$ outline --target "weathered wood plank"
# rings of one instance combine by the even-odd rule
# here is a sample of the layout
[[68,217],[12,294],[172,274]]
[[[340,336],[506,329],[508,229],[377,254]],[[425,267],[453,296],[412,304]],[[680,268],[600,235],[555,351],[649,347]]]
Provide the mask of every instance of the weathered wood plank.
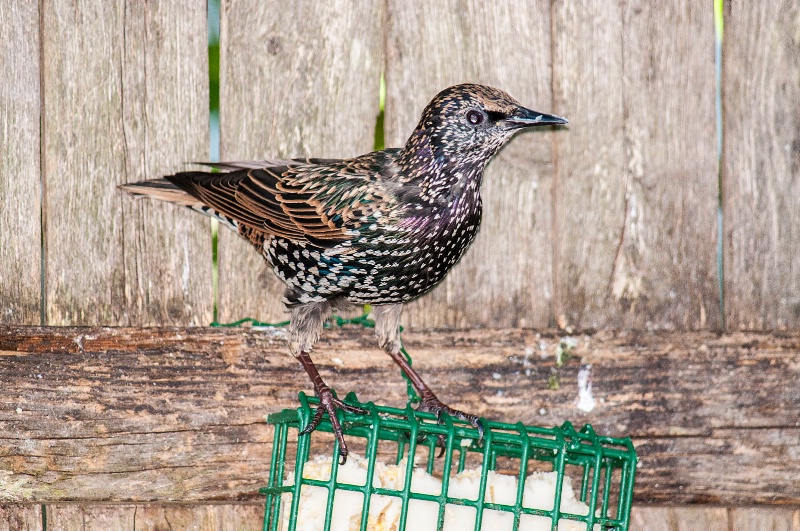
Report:
[[721,324],[717,264],[718,168],[716,130],[714,59],[711,53],[715,40],[713,11],[709,5],[691,0],[665,3],[625,4],[623,19],[625,126],[625,207],[621,243],[614,261],[611,293],[617,304],[615,311],[624,316],[616,319],[625,326],[680,328],[718,328]]
[[[636,507],[632,509],[630,531],[745,531],[744,528],[730,528],[728,524],[729,519],[727,509],[723,508],[685,507]],[[763,528],[749,527],[746,531],[753,531],[759,530]]]
[[[57,529],[99,529],[99,527],[84,527],[88,524],[119,524],[118,528],[102,527],[106,531],[126,530],[135,529],[130,524],[132,511],[136,530],[160,529],[237,530],[260,529],[263,513],[263,505],[255,504],[180,506],[142,505],[138,506],[118,505],[56,505],[47,505],[48,526]],[[800,529],[797,510],[767,507],[723,508],[634,506],[631,517],[631,531],[712,531],[718,529],[725,531],[796,531]],[[0,531],[38,531],[42,529],[41,505],[0,506]]]
[[47,505],[47,524],[55,529],[76,530],[96,530],[121,531],[136,530],[135,522],[136,506],[91,505],[87,506],[75,505]]
[[[49,528],[68,530],[73,529],[100,529],[100,527],[86,527],[87,524],[115,525],[119,527],[103,527],[104,531],[130,530],[185,529],[230,531],[260,530],[263,517],[263,504],[251,504],[186,506],[176,505],[144,505],[134,506],[114,504],[70,505],[56,504],[47,506],[47,520]],[[718,529],[724,531],[796,531],[800,528],[797,510],[768,507],[729,508],[633,506],[630,531],[713,531]],[[0,507],[0,531],[40,531],[42,527],[41,505],[11,505]],[[136,526],[129,525],[132,511]]]
[[41,285],[41,201],[39,152],[40,132],[40,57],[38,1],[25,0],[17,2],[3,2],[0,8],[0,47],[3,51],[3,59],[0,63],[0,79],[4,79],[4,86],[0,93],[0,324],[41,324],[40,309]]
[[714,40],[713,11],[706,5],[689,1],[669,4],[626,4],[613,0],[591,3],[557,2],[554,9],[554,95],[557,113],[570,117],[569,131],[556,137],[557,170],[555,198],[556,228],[555,292],[558,322],[575,326],[686,328],[713,327],[719,325],[719,297],[716,282],[717,153],[715,131],[713,44]]
[[202,531],[254,531],[262,529],[263,505],[246,504],[229,505],[175,506],[151,505],[98,505],[47,505],[48,529],[71,530],[81,529],[111,531],[154,531],[168,529]]
[[[341,158],[359,155],[373,149],[376,118],[379,112],[379,86],[383,49],[383,0],[355,3],[344,0],[321,2],[309,0],[294,2],[248,0],[223,2],[221,13],[221,71],[220,87],[221,159],[233,160],[313,156]],[[286,319],[281,300],[284,287],[249,244],[227,230],[221,230],[219,238],[219,320],[229,321],[248,316],[268,321],[280,321]]]
[[[0,381],[6,382],[0,415],[0,469],[11,471],[0,487],[0,498],[11,501],[119,501],[194,502],[214,500],[254,500],[266,480],[272,430],[263,423],[265,414],[294,405],[297,390],[311,387],[295,360],[285,354],[283,331],[160,328],[127,329],[0,327]],[[800,401],[800,333],[715,335],[707,332],[608,332],[578,336],[567,363],[557,368],[554,356],[563,334],[557,331],[505,330],[465,330],[454,332],[407,333],[405,342],[418,368],[442,399],[491,419],[542,425],[591,422],[600,433],[634,436],[642,463],[638,473],[636,499],[641,503],[800,504],[794,477],[800,477],[800,430],[796,406]],[[328,330],[314,356],[326,380],[341,393],[357,390],[361,399],[401,407],[405,402],[405,381],[375,345],[370,330]],[[594,408],[587,412],[577,408],[579,370],[590,371]],[[548,381],[556,373],[561,387],[548,390]]]
[[797,177],[800,163],[800,83],[800,5],[792,1],[774,3],[752,2],[725,2],[725,31],[723,51],[723,183],[725,311],[727,326],[732,329],[754,329],[797,328],[800,323],[800,181]]
[[[184,352],[174,353],[164,349],[164,335],[155,331],[143,332],[150,338],[146,343],[132,342],[125,356],[107,341],[109,336],[90,333],[74,336],[72,346],[60,340],[52,346],[68,357],[44,362],[57,373],[49,376],[41,372],[42,366],[17,367],[3,362],[3,370],[26,370],[24,389],[9,395],[3,420],[17,450],[12,454],[40,471],[39,481],[49,485],[46,501],[85,499],[75,493],[85,490],[95,491],[90,499],[100,501],[187,501],[225,498],[231,501],[244,494],[252,497],[264,480],[271,433],[263,421],[268,410],[263,404],[273,390],[265,388],[261,380],[266,374],[259,352],[241,364],[238,340],[231,351],[225,335],[220,336],[223,357],[212,357],[187,345],[188,351],[179,346],[197,335],[191,329],[170,334],[168,343]],[[11,476],[4,497],[27,496],[28,489],[22,476]],[[57,397],[60,388],[70,396],[53,409],[40,401],[46,396]],[[85,462],[74,460],[87,442],[92,458]],[[55,387],[38,391],[39,381],[55,377]],[[215,378],[207,372],[209,361],[221,371]],[[55,432],[41,422],[48,417],[56,423]],[[260,345],[277,351],[279,340]],[[75,349],[88,355],[75,357],[65,353]],[[107,347],[93,348],[92,341],[105,341]],[[125,456],[132,452],[138,456],[133,463]],[[107,381],[112,374],[123,378],[119,381]],[[27,416],[25,429],[17,422]],[[117,364],[132,355],[124,365]],[[48,440],[43,446],[35,440]]]
[[[134,181],[189,169],[188,162],[209,159],[209,98],[207,32],[207,5],[201,2],[160,0],[152,3],[130,2],[125,5],[124,25],[125,45],[122,90],[125,135],[126,181]],[[126,312],[132,314],[124,321],[144,325],[165,325],[176,324],[207,325],[212,318],[213,300],[210,222],[201,216],[155,201],[132,205],[129,197],[123,196],[125,251]]]
[[621,4],[615,0],[604,0],[583,5],[573,2],[554,3],[553,83],[555,111],[570,118],[569,132],[556,137],[555,242],[555,285],[556,315],[561,325],[598,326],[618,318],[618,306],[612,296],[614,265],[626,220],[625,146],[624,93],[623,14]]
[[0,531],[42,531],[42,505],[0,505]]
[[176,506],[145,506],[138,509],[136,513],[137,529],[156,531],[162,529],[190,529],[200,531],[257,531],[262,529],[264,510],[264,504],[213,505],[184,507]]
[[[388,2],[386,133],[387,146],[402,146],[416,125],[424,107],[440,90],[457,83],[470,82],[483,83],[506,90],[524,104],[544,112],[552,112],[550,2],[540,0],[515,4],[485,0],[465,3],[453,0],[444,2],[418,2],[392,1]],[[482,189],[484,212],[482,228],[471,249],[437,289],[407,307],[404,321],[412,328],[452,326],[549,326],[552,322],[552,131],[536,131],[517,136],[494,160],[487,171]]]
[[42,3],[44,119],[42,145],[44,193],[46,322],[50,324],[204,324],[210,322],[212,304],[210,235],[208,221],[169,205],[135,201],[116,190],[116,185],[186,168],[184,162],[208,158],[208,89],[205,4],[197,3],[156,2],[145,4],[125,1],[73,4],[48,0]]
[[734,508],[730,511],[731,531],[749,531],[753,530],[764,531],[797,531],[800,527],[793,526],[793,520],[797,512],[790,509],[770,508]]
[[[800,429],[795,426],[784,428],[757,428],[713,429],[705,436],[660,436],[643,439],[634,438],[634,443],[643,463],[637,471],[637,485],[649,485],[654,489],[646,499],[638,498],[648,503],[731,504],[770,504],[797,505],[796,479],[800,473],[797,462],[800,451]],[[778,492],[770,487],[787,481]]]

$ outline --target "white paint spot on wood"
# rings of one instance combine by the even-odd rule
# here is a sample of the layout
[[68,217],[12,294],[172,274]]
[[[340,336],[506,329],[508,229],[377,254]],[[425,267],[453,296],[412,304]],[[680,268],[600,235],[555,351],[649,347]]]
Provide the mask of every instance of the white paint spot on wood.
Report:
[[592,364],[581,365],[577,378],[578,386],[577,409],[586,413],[591,412],[594,408],[596,403],[592,395],[591,368]]

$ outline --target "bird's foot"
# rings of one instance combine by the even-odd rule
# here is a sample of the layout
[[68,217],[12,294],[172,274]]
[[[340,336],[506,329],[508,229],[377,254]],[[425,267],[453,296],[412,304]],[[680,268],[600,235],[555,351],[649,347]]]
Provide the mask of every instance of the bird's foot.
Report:
[[[429,412],[435,414],[440,424],[444,422],[443,414],[446,414],[465,421],[477,429],[479,434],[478,443],[483,440],[485,429],[483,423],[479,417],[450,407],[439,400],[434,393],[429,390],[423,390],[420,394],[420,404],[417,409],[418,411]],[[437,444],[441,449],[439,456],[440,457],[444,454],[445,446],[445,440],[444,435],[439,435]]]
[[347,459],[348,451],[344,438],[342,428],[336,414],[337,409],[353,413],[365,415],[369,413],[367,410],[347,404],[334,396],[332,391],[327,385],[323,385],[316,386],[315,393],[319,397],[320,403],[313,417],[309,423],[299,434],[304,435],[312,432],[317,428],[321,421],[324,413],[328,414],[333,433],[339,444],[340,465],[344,465]]

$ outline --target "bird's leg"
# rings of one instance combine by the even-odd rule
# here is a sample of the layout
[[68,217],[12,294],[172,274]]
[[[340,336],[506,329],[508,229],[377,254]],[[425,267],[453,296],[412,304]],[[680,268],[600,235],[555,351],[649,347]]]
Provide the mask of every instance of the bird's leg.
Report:
[[303,435],[310,433],[316,429],[321,421],[324,413],[327,412],[332,426],[333,432],[339,443],[340,464],[345,464],[348,454],[348,450],[343,435],[343,431],[335,412],[338,408],[352,413],[367,414],[366,410],[347,404],[335,397],[329,386],[325,384],[307,352],[301,351],[297,357],[310,377],[314,386],[315,393],[319,398],[320,404],[310,422],[299,434]]
[[442,414],[447,414],[468,422],[479,430],[479,440],[483,439],[484,427],[478,416],[455,409],[441,402],[399,351],[396,352],[386,349],[390,356],[409,379],[419,395],[421,401],[418,410],[435,414],[441,423],[442,421]]
[[323,414],[327,412],[331,423],[333,433],[339,444],[340,464],[345,464],[348,453],[341,425],[336,415],[337,409],[360,414],[368,414],[366,410],[346,404],[334,396],[332,390],[322,379],[309,354],[313,345],[318,339],[323,322],[330,310],[330,305],[326,302],[308,304],[292,308],[289,346],[293,354],[300,362],[312,381],[316,396],[320,399],[320,404],[310,422],[299,434],[304,435],[310,433],[316,429],[321,421]]
[[417,410],[434,413],[440,421],[444,413],[468,422],[479,430],[479,438],[483,439],[484,427],[478,416],[452,408],[441,402],[401,353],[401,346],[399,328],[400,315],[402,310],[402,304],[373,306],[373,315],[375,322],[375,329],[379,344],[389,355],[401,369],[411,382],[419,395],[421,402]]

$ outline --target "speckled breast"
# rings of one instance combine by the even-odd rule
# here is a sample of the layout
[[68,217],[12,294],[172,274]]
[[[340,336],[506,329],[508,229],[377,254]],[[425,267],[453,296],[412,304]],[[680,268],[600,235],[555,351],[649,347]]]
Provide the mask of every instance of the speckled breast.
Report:
[[287,286],[285,301],[290,306],[337,298],[344,298],[355,304],[384,304],[408,302],[432,290],[461,258],[476,236],[481,222],[481,207],[479,202],[453,216],[406,218],[403,223],[390,227],[382,227],[375,231],[365,231],[353,240],[329,249],[322,249],[307,243],[299,243],[277,238],[265,244],[265,256],[278,276]]

